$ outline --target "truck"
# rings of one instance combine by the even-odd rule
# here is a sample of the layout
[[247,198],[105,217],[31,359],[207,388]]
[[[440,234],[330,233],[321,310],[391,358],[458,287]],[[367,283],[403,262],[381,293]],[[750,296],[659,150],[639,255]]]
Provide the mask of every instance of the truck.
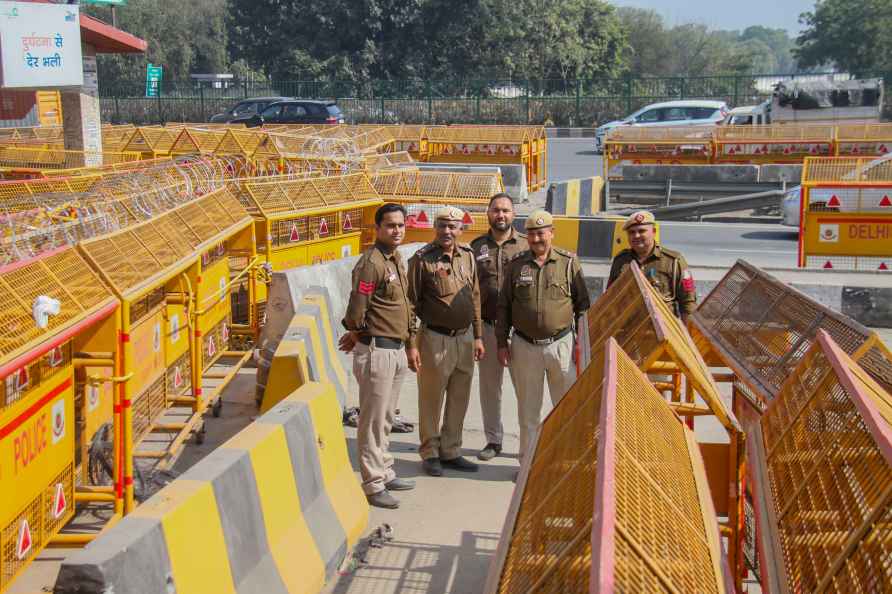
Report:
[[832,80],[784,81],[777,83],[771,98],[757,105],[743,106],[732,109],[724,120],[723,125],[813,124],[867,124],[880,122],[883,104],[883,78],[836,81]]

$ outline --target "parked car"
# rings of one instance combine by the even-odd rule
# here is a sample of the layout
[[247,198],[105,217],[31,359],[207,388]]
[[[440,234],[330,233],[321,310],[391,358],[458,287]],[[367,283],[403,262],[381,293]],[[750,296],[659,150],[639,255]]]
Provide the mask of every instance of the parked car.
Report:
[[679,100],[652,104],[644,107],[622,120],[618,120],[606,123],[595,129],[595,151],[599,154],[603,152],[605,139],[609,130],[622,126],[715,126],[722,122],[729,110],[728,105],[724,101],[702,100]]
[[239,102],[229,110],[215,115],[210,118],[210,123],[226,123],[244,120],[260,113],[270,104],[290,99],[287,97],[276,96],[272,97],[264,97],[250,98]]
[[247,127],[256,127],[265,124],[343,124],[345,120],[342,112],[334,101],[292,100],[287,100],[271,104],[264,109],[261,113],[239,121],[243,121]]

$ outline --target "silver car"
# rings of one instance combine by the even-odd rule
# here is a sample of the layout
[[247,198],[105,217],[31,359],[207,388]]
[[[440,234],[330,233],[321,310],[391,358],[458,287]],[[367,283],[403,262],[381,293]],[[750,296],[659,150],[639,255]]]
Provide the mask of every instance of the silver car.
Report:
[[644,107],[622,120],[617,120],[603,124],[595,130],[595,151],[599,154],[603,153],[605,140],[609,130],[622,126],[715,126],[722,122],[730,110],[724,101],[704,100],[679,100],[652,104]]

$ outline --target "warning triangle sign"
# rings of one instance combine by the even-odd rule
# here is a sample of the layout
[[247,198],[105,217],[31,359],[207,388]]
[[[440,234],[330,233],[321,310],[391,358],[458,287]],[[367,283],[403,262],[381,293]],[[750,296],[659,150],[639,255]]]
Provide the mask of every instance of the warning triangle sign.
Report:
[[208,337],[207,355],[209,358],[214,356],[216,353],[216,348],[215,341],[213,335]]
[[730,155],[734,155],[736,152],[736,151],[735,147],[730,147],[728,151],[729,156]]
[[428,217],[425,210],[420,210],[416,218],[416,222],[421,223],[427,223],[429,222]]
[[828,207],[839,207],[840,205],[840,201],[837,195],[833,194],[827,204]]
[[222,326],[221,335],[222,342],[225,344],[228,342],[230,333],[229,329],[228,324],[224,322]]
[[809,151],[809,153],[813,155],[818,153],[816,146],[812,145]]
[[883,262],[879,265],[878,270],[886,271],[890,270],[889,269],[885,262]]
[[345,214],[345,216],[342,225],[342,230],[344,231],[348,231],[353,230],[351,219],[349,214]]
[[62,355],[61,348],[57,346],[50,351],[49,358],[49,363],[51,367],[56,367],[62,363]]
[[464,225],[468,225],[473,224],[473,219],[470,214],[469,212],[465,211],[462,221],[463,226]]
[[16,376],[16,390],[21,390],[27,387],[29,383],[29,374],[27,366],[20,368]]
[[176,366],[174,372],[173,385],[175,389],[182,387],[183,383],[183,377],[180,368],[180,366]]
[[16,552],[17,557],[19,560],[23,560],[31,550],[33,543],[30,528],[28,524],[27,519],[23,519],[20,527],[17,541]]
[[54,519],[58,519],[62,517],[67,509],[67,505],[63,485],[62,483],[57,483],[53,507],[53,513]]
[[300,240],[299,235],[298,229],[296,225],[296,223],[292,223],[289,239],[290,242],[296,242]]
[[892,199],[890,199],[889,195],[884,195],[882,199],[880,200],[879,205],[881,207],[892,207]]
[[832,263],[828,260],[823,266],[824,269],[832,269],[833,267]]
[[319,235],[326,235],[329,233],[329,229],[327,221],[324,217],[320,219],[319,230]]
[[881,145],[880,144],[878,151],[881,154],[886,154],[888,151],[888,149],[885,144]]

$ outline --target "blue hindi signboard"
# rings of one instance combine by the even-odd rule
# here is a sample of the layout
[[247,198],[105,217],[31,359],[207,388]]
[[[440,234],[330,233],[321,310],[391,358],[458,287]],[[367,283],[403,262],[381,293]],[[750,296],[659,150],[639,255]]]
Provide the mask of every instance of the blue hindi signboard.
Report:
[[147,67],[146,84],[146,97],[158,97],[160,94],[160,87],[163,75],[163,65],[156,65],[149,63]]

